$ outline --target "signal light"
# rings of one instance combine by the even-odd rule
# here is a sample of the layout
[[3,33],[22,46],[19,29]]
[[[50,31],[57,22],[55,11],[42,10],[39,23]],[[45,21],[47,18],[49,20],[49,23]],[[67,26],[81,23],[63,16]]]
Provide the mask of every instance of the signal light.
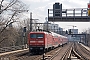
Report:
[[66,34],[68,34],[68,31],[66,29]]
[[26,28],[25,26],[23,32],[26,32]]
[[72,33],[70,28],[69,33],[70,35]]
[[88,16],[90,16],[90,9],[88,9]]

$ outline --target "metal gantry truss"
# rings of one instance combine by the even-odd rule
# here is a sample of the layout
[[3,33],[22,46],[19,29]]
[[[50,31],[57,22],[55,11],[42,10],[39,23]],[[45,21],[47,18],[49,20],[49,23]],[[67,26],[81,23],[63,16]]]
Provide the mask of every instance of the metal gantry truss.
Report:
[[[55,16],[54,14],[60,14],[60,12],[54,13],[53,13],[53,9],[52,9],[48,9],[48,21],[59,22],[89,22],[90,20],[90,16],[87,14],[89,14],[88,10],[89,12],[88,8],[78,8],[74,9],[62,9],[62,16]],[[58,10],[56,9],[54,9],[54,10]]]

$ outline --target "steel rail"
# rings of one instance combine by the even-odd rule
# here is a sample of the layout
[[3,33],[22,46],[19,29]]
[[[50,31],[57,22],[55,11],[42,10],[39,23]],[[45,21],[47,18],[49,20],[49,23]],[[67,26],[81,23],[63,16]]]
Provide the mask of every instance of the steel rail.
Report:
[[72,48],[73,44],[67,49],[67,50],[60,60],[63,60],[68,59],[69,60],[71,55]]
[[77,48],[78,43],[77,45],[75,42],[74,46],[74,50],[76,53],[76,54],[80,55],[80,58],[78,59],[85,60],[89,60],[89,59],[82,55],[84,54],[80,53],[80,52]]

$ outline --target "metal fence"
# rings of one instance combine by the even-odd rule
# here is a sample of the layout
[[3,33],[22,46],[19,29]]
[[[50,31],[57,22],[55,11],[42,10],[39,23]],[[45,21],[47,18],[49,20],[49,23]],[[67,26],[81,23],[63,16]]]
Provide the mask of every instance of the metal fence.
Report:
[[27,49],[28,48],[27,44],[25,45],[16,46],[6,47],[0,48],[0,53],[10,52],[13,51],[18,50]]

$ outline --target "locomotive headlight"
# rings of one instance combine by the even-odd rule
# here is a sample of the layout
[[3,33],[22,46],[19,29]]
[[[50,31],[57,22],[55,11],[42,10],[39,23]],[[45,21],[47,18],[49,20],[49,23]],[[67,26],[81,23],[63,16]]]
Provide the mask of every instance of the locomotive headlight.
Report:
[[43,43],[45,41],[38,41],[38,43]]
[[30,41],[30,43],[35,43],[35,41]]
[[30,48],[31,51],[33,48]]
[[43,50],[43,48],[40,48],[40,50]]

